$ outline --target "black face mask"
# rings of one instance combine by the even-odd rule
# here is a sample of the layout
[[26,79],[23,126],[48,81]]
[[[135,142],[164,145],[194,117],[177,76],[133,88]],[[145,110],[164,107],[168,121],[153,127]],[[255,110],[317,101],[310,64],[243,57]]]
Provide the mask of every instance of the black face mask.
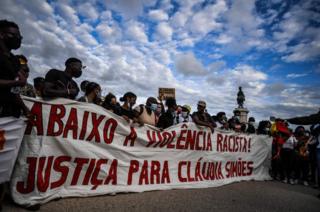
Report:
[[73,74],[73,77],[78,78],[82,75],[82,71],[81,70],[76,72]]
[[4,42],[7,48],[11,50],[13,49],[14,50],[20,48],[21,44],[21,38],[13,37],[6,37],[4,40]]

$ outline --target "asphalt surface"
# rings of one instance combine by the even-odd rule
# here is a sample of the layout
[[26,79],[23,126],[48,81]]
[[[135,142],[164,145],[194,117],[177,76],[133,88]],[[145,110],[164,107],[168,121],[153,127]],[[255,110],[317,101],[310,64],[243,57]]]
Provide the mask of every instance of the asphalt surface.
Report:
[[[316,189],[299,185],[291,185],[273,181],[263,182],[255,182],[251,181],[231,184],[220,187],[203,189],[188,189],[178,190],[156,191],[137,193],[118,194],[114,196],[104,196],[81,198],[68,198],[50,202],[41,206],[40,211],[56,211],[60,212],[67,211],[75,211],[79,212],[84,211],[141,211],[167,211],[224,211],[230,211],[234,212],[239,211],[256,211],[260,212],[267,211],[277,211],[286,212],[290,211],[309,212],[315,211],[320,212],[320,200],[316,196],[320,191]],[[3,211],[7,212],[28,211],[13,203],[7,198],[3,206]]]

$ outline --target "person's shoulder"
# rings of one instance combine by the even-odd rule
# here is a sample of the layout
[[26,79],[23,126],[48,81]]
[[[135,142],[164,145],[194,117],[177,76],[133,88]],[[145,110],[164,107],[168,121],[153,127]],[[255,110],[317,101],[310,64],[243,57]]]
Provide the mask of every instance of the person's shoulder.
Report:
[[50,82],[51,81],[53,82],[61,78],[62,75],[64,75],[64,72],[60,70],[56,69],[50,69],[45,76],[45,80]]
[[47,72],[46,77],[47,78],[49,76],[55,76],[63,74],[63,71],[61,71],[57,69],[51,69]]

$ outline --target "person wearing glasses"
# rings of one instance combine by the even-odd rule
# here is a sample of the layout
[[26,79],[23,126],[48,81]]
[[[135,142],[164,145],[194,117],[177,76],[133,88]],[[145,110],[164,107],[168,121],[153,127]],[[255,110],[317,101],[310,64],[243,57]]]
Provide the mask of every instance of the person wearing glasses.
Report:
[[58,69],[52,69],[47,73],[45,77],[45,81],[43,93],[44,97],[54,98],[55,97],[59,97],[71,99],[75,99],[80,91],[78,86],[77,83],[72,79],[74,78],[78,78],[82,75],[82,71],[85,67],[86,66],[82,66],[82,61],[76,58],[70,58],[65,61],[65,67],[66,67],[64,71],[56,70]]

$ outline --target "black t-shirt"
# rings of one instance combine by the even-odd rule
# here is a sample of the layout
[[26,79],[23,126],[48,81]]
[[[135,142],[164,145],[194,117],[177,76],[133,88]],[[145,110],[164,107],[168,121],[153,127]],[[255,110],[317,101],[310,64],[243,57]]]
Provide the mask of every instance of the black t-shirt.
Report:
[[[10,87],[5,87],[7,88],[2,87],[1,89],[0,87],[0,117],[4,117],[11,116],[19,117],[21,112],[20,105],[19,107],[16,103],[16,94],[12,93]],[[17,58],[12,54],[10,54],[10,56],[5,55],[2,53],[0,53],[0,79],[5,80],[13,80],[16,78],[20,68],[20,64]]]
[[126,116],[130,119],[133,119],[134,118],[134,114],[133,110],[128,110],[122,107],[121,106],[120,113],[121,117],[122,115]]
[[170,111],[167,110],[167,111],[160,116],[157,124],[157,127],[164,129],[169,127],[173,125],[174,123],[174,118],[175,118]]
[[75,96],[71,96],[68,98],[72,99],[75,99],[79,92],[79,88],[76,82],[69,76],[63,71],[58,70],[54,69],[52,69],[46,74],[45,79],[45,81],[48,82],[52,83],[55,85],[55,89],[76,89],[77,91],[76,95]]

